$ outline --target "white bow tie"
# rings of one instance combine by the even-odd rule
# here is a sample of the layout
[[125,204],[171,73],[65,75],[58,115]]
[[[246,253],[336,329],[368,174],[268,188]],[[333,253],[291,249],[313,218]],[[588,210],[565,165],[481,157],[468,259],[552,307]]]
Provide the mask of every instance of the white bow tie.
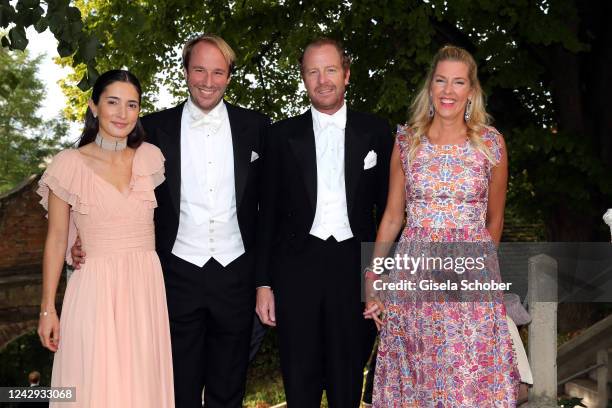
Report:
[[329,126],[333,126],[341,130],[345,130],[346,121],[343,117],[330,115],[326,115],[322,114],[323,115],[319,115],[319,124],[322,130]]
[[204,127],[210,127],[214,129],[214,130],[218,129],[222,122],[222,118],[219,116],[215,116],[208,114],[202,116],[195,120],[191,124],[191,128]]

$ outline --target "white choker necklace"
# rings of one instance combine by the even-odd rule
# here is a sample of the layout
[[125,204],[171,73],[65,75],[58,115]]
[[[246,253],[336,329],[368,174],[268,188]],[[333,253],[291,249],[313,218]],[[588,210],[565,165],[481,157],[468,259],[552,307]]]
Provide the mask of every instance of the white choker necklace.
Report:
[[95,139],[95,144],[104,150],[113,151],[119,151],[124,150],[127,146],[127,137],[120,141],[112,142],[105,139],[98,133]]

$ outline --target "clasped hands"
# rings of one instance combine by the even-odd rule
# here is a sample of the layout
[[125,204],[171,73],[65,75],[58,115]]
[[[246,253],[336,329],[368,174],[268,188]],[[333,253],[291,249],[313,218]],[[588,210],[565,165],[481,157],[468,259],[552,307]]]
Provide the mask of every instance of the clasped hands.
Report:
[[366,298],[365,309],[363,313],[365,319],[373,319],[375,323],[378,330],[380,330],[384,323],[383,321],[385,309],[384,304],[380,297],[378,291],[374,287],[374,280],[366,276],[365,279],[365,290]]

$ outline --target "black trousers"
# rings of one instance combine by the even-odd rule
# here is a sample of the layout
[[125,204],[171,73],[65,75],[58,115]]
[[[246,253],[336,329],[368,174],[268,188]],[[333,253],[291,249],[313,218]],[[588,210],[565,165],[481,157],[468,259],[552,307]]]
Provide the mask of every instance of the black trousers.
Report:
[[363,377],[363,369],[371,351],[376,332],[373,322],[363,319],[363,305],[360,298],[360,244],[353,239],[337,242],[332,238],[326,241],[313,237],[309,237],[302,252],[294,255],[279,255],[273,281],[274,287],[281,367],[288,406],[290,408],[319,408],[324,389],[330,408],[359,408]]
[[204,399],[206,408],[241,408],[244,394],[255,303],[255,295],[253,277],[253,262],[248,255],[244,254],[225,267],[212,259],[200,268],[171,254],[160,256],[164,272],[170,321],[176,408],[202,408],[202,391],[205,387]]

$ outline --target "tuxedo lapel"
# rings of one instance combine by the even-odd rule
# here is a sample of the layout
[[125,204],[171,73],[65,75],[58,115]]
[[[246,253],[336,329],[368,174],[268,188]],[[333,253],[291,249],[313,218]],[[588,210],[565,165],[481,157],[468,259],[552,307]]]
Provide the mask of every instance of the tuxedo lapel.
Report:
[[181,121],[184,102],[172,109],[168,119],[158,130],[159,133],[158,138],[161,150],[165,158],[165,172],[172,203],[177,214],[179,214],[180,208],[181,169]]
[[245,191],[250,163],[251,148],[250,144],[246,142],[242,136],[246,129],[247,125],[246,120],[241,117],[241,112],[233,106],[226,102],[227,111],[231,130],[234,160],[234,172],[235,180],[236,202],[237,209],[239,208]]
[[316,209],[317,193],[317,178],[316,155],[316,151],[313,127],[312,115],[309,109],[307,112],[300,116],[292,133],[288,138],[288,142],[299,165],[302,171],[305,186],[309,200],[313,210]]
[[355,123],[355,117],[349,109],[347,112],[347,121],[345,131],[345,184],[348,214],[350,215],[352,211],[359,180],[363,171],[364,159],[368,151],[369,141],[368,134]]

